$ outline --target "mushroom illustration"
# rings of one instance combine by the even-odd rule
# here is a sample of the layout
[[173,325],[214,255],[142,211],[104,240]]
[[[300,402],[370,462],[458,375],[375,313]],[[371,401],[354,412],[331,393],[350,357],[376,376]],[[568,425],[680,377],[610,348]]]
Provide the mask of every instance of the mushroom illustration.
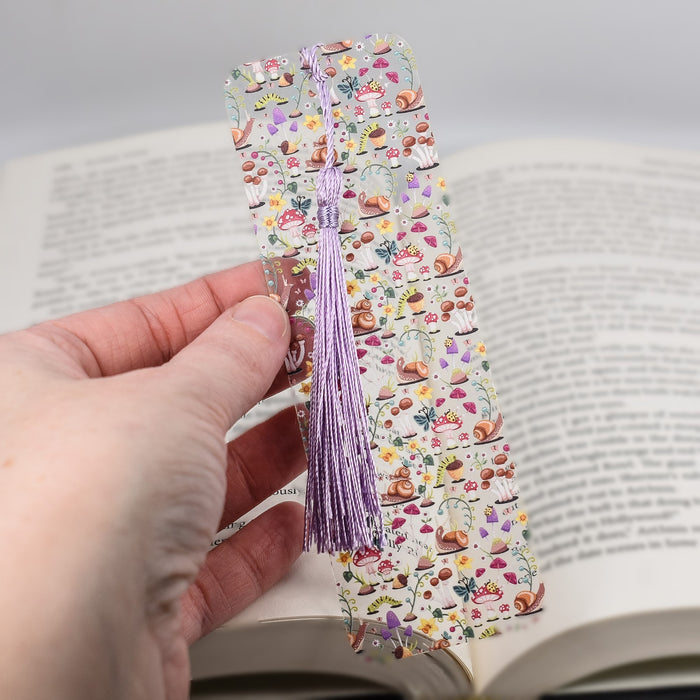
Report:
[[389,101],[383,101],[380,106],[386,116],[390,116],[392,113],[392,103]]
[[438,434],[445,434],[447,438],[447,449],[454,449],[459,445],[454,438],[454,432],[458,430],[462,427],[463,423],[455,411],[450,410],[440,417],[433,423],[432,430]]
[[251,66],[252,70],[254,74],[254,78],[256,83],[261,84],[266,82],[265,76],[263,71],[262,62],[261,60],[242,64],[245,66]]
[[317,229],[314,223],[309,223],[304,225],[302,230],[302,234],[306,241],[306,245],[314,245],[316,242]]
[[277,80],[279,77],[278,72],[280,65],[279,61],[275,58],[271,58],[266,62],[264,67],[266,71],[270,74],[270,80]]
[[386,155],[389,161],[391,168],[396,168],[400,167],[398,160],[400,153],[399,148],[392,147],[387,150]]
[[398,270],[394,270],[392,273],[392,280],[394,281],[396,289],[397,288],[403,286],[403,277],[402,273]]
[[503,592],[496,582],[488,581],[487,583],[478,588],[472,597],[472,602],[478,605],[484,605],[489,613],[495,613],[495,603],[502,598]]
[[300,176],[300,170],[299,172],[300,163],[299,159],[295,157],[289,157],[286,162],[288,168],[290,172],[290,177],[294,178]]
[[[329,82],[330,86],[330,94],[331,102],[332,106],[336,106],[341,102],[334,90],[332,80],[337,74],[337,70],[333,66],[329,65],[323,70],[331,79]],[[331,59],[329,58],[329,64]]]
[[245,189],[249,207],[251,209],[261,206],[264,202],[262,201],[267,189],[267,181],[262,179],[262,176],[266,175],[268,171],[265,167],[258,168],[257,174],[252,174],[256,164],[251,160],[247,160],[242,165],[242,169],[246,174],[244,177]]
[[[279,129],[287,120],[287,118],[284,113],[278,106],[273,109],[272,115],[273,123],[267,125],[268,130],[271,136],[277,133]],[[286,141],[286,136],[283,131],[282,133]]]
[[440,597],[442,598],[442,610],[454,608],[457,604],[452,597],[449,584],[447,586],[447,582],[453,575],[452,569],[445,567],[438,572],[438,577],[440,581],[439,586]]
[[469,498],[469,502],[473,502],[479,500],[477,494],[476,496],[478,490],[478,486],[477,482],[473,480],[469,480],[464,486],[464,490],[468,495],[473,493],[474,495]]
[[385,89],[378,81],[372,80],[357,91],[355,98],[357,101],[367,103],[369,110],[369,114],[370,118],[381,115],[377,105],[377,100],[385,96]]
[[[376,565],[379,561],[381,557],[381,550],[374,548],[366,547],[357,551],[356,551],[353,557],[353,563],[357,568],[365,567],[367,575],[370,579],[377,575],[378,569]],[[369,583],[370,587],[374,585],[373,583]]]
[[365,111],[363,107],[359,105],[354,108],[354,114],[358,123],[360,123],[364,122],[364,117]]
[[390,559],[385,559],[380,561],[377,568],[379,573],[382,577],[385,583],[391,582],[393,579],[393,572],[394,566]]
[[438,325],[437,327],[438,320],[438,316],[435,312],[431,312],[425,315],[425,321],[427,325],[429,333],[433,334],[434,333],[438,332]]
[[288,374],[293,374],[300,371],[302,368],[302,361],[305,355],[306,346],[305,345],[306,342],[303,334],[297,334],[292,340],[284,360],[285,368]]
[[476,330],[472,322],[473,319],[467,311],[464,309],[456,309],[453,314],[451,321],[456,328],[459,335],[464,335],[472,332]]
[[405,267],[407,272],[407,281],[412,282],[417,280],[418,276],[415,269],[415,265],[419,264],[423,260],[424,256],[417,246],[413,244],[411,244],[404,249],[398,252],[394,257],[393,261],[394,265]]
[[[419,170],[425,170],[433,167],[438,164],[435,156],[434,158],[434,151],[430,150],[434,144],[433,137],[427,138],[421,135],[417,140],[414,136],[408,135],[402,139],[402,144],[404,148],[404,155],[413,159],[417,164]],[[431,142],[430,147],[427,142]]]
[[[415,503],[411,503],[404,508],[404,513],[408,515],[420,515],[421,513],[418,507]],[[415,533],[413,525],[413,520],[409,518],[408,522],[409,526],[409,533],[414,541],[415,539]]]
[[303,242],[301,236],[301,228],[305,221],[304,215],[296,209],[291,208],[284,211],[277,221],[277,227],[282,231],[289,231],[292,238],[292,246],[299,248],[303,247]]
[[505,454],[501,453],[494,458],[494,462],[497,468],[495,469],[487,467],[481,470],[482,486],[485,490],[492,486],[496,491],[498,495],[497,502],[501,504],[510,502],[517,497],[518,491],[513,481],[514,473],[514,463],[507,468],[503,466],[507,460]]
[[431,268],[427,265],[424,265],[419,268],[419,273],[423,276],[423,280],[427,281],[429,278]]
[[437,455],[441,454],[442,450],[441,449],[441,440],[437,437],[433,437],[431,440],[431,450],[432,448],[434,454]]

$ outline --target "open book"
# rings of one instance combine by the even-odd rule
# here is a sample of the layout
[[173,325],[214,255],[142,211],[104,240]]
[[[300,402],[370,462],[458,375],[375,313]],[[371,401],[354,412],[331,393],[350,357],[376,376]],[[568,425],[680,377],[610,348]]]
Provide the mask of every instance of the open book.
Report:
[[[502,144],[467,150],[443,159],[470,279],[513,447],[517,451],[533,544],[548,592],[547,613],[534,617],[529,629],[482,640],[478,638],[453,649],[377,667],[351,652],[344,639],[333,579],[326,556],[305,555],[284,582],[226,627],[193,648],[194,673],[198,678],[233,677],[242,698],[249,683],[307,683],[299,697],[356,695],[390,689],[401,697],[459,697],[475,691],[493,697],[532,697],[573,685],[573,690],[641,687],[700,682],[700,592],[696,584],[700,532],[700,155],[620,146],[545,140]],[[225,123],[156,133],[17,161],[5,166],[0,194],[1,330],[10,330],[53,316],[160,289],[258,255]],[[258,624],[261,609],[274,619],[277,599],[298,619]],[[282,407],[284,396],[253,411],[237,430]],[[303,499],[303,479],[273,497]],[[215,681],[200,680],[195,686],[210,688]]]

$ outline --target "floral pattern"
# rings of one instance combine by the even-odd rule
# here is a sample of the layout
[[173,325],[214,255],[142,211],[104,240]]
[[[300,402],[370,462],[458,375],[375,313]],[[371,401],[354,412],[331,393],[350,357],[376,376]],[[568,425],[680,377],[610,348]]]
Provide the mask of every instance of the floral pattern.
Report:
[[366,632],[398,658],[497,633],[505,620],[540,611],[544,589],[528,545],[527,518],[520,505],[515,463],[504,434],[502,416],[478,322],[477,311],[449,206],[448,187],[440,173],[439,156],[411,47],[399,36],[372,35],[357,41],[342,41],[319,47],[319,60],[331,82],[336,149],[329,154],[315,86],[297,56],[281,56],[245,64],[233,70],[226,84],[226,101],[255,233],[258,237],[270,294],[287,307],[292,323],[292,342],[284,364],[299,396],[298,416],[303,435],[307,428],[313,348],[318,223],[315,214],[315,175],[329,157],[343,174],[340,238],[345,264],[348,300],[377,471],[387,544],[383,551],[368,549],[334,554],[340,600],[352,646],[359,652]]

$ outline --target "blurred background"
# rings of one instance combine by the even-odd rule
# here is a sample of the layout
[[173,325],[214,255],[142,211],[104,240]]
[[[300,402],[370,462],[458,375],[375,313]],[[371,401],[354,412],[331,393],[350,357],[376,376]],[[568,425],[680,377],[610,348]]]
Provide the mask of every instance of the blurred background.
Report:
[[[700,148],[700,3],[693,0],[566,0],[495,1],[451,0],[433,4],[424,0],[332,2],[262,0],[239,2],[228,0],[129,0],[98,2],[87,0],[38,0],[32,3],[3,2],[0,8],[0,64],[2,91],[0,117],[0,162],[33,153],[162,128],[225,119],[221,85],[229,69],[242,61],[292,50],[321,40],[326,42],[378,31],[402,33],[413,45],[443,153],[490,141],[531,136],[570,136],[674,147]],[[457,94],[447,88],[456,75]]]

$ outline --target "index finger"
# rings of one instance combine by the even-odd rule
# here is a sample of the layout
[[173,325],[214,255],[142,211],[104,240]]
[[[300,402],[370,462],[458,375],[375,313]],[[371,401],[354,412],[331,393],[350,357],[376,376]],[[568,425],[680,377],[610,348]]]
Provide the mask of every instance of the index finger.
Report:
[[165,363],[207,328],[223,311],[248,297],[266,293],[265,276],[261,262],[251,262],[240,266],[208,275],[183,285],[168,290],[68,316],[64,318],[39,324],[32,331],[61,341],[62,347],[67,342],[76,354],[75,358],[89,377],[108,376]]

